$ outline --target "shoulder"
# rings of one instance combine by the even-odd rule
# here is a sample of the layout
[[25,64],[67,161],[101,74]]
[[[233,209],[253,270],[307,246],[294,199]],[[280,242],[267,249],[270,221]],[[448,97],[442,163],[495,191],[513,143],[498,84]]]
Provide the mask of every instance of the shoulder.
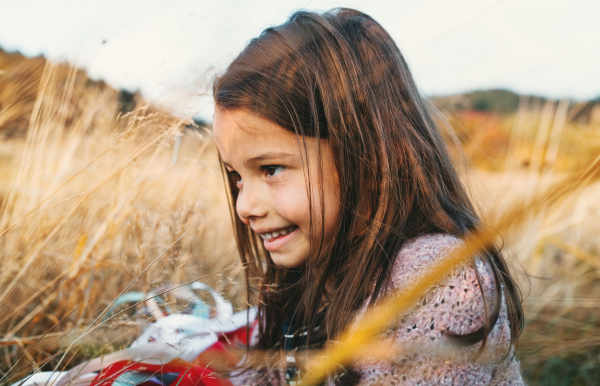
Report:
[[[445,278],[430,289],[423,297],[416,308],[404,317],[407,325],[412,325],[399,334],[409,338],[426,337],[432,340],[441,339],[445,331],[450,331],[457,334],[464,334],[472,332],[480,328],[485,324],[486,305],[493,306],[495,299],[495,282],[493,273],[489,263],[477,258],[457,267],[447,274]],[[391,290],[398,289],[401,297],[401,288],[416,278],[430,266],[464,245],[463,241],[451,235],[443,234],[421,236],[409,241],[402,248],[393,264],[391,275]]]
[[[503,357],[510,349],[510,333],[506,305],[503,298],[499,317],[488,338],[483,356],[486,360],[481,363],[476,360],[482,342],[464,347],[450,345],[444,334],[448,331],[463,335],[477,330],[484,326],[487,315],[486,308],[494,306],[496,282],[490,265],[482,259],[476,258],[450,271],[443,280],[431,287],[413,307],[397,319],[380,338],[389,339],[390,347],[397,347],[398,353],[388,360],[363,360],[356,364],[367,385],[379,380],[383,384],[391,383],[404,385],[421,384],[439,384],[441,379],[463,385],[488,384],[500,384],[497,379],[508,379],[512,384],[521,385],[522,381],[518,371],[518,361]],[[431,265],[447,256],[465,244],[458,238],[444,233],[419,237],[406,242],[396,257],[391,271],[391,290],[398,296],[402,296],[402,288],[414,280]]]
[[439,260],[439,259],[449,255],[456,249],[464,245],[462,240],[454,236],[447,234],[432,234],[422,236],[409,240],[404,244],[396,257],[392,266],[391,277],[392,286],[398,286],[402,284],[407,280],[414,277],[414,273],[423,269]]

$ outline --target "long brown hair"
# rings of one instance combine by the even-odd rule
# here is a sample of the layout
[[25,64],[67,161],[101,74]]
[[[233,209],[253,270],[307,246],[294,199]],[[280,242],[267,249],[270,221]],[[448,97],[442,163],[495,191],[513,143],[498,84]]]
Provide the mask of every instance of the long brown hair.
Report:
[[[457,175],[431,114],[417,89],[401,52],[384,28],[366,14],[350,9],[334,9],[322,14],[304,11],[295,12],[283,25],[266,29],[260,36],[252,40],[221,76],[214,78],[213,87],[217,108],[229,110],[241,109],[257,115],[299,135],[326,139],[332,147],[339,177],[340,195],[338,225],[331,238],[313,247],[306,263],[298,269],[285,269],[275,266],[256,235],[232,213],[241,259],[248,264],[246,275],[249,292],[257,292],[259,297],[259,336],[258,349],[267,350],[283,346],[282,323],[294,314],[297,323],[307,326],[311,343],[336,338],[348,325],[356,311],[367,301],[374,301],[390,281],[390,269],[405,241],[420,235],[442,233],[463,237],[481,224]],[[481,255],[492,266],[498,295],[503,290],[508,309],[513,344],[522,330],[523,316],[520,293],[500,252],[492,245]],[[455,341],[470,344],[485,340],[498,318],[501,296],[496,296],[497,301],[488,313],[486,325],[472,334],[455,336]],[[237,190],[230,176],[228,182],[232,209],[236,202]],[[317,332],[311,333],[318,317],[321,322]],[[325,312],[317,315],[325,303]]]

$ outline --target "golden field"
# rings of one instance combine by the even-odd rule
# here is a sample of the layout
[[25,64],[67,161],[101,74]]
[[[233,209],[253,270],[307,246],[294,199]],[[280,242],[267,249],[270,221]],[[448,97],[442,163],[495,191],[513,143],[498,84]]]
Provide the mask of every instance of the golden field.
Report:
[[[0,335],[0,384],[9,384],[31,371],[69,368],[85,359],[125,347],[138,332],[126,312],[104,323],[103,316],[119,294],[135,290],[147,292],[164,284],[202,280],[223,293],[239,309],[246,307],[242,270],[237,259],[223,183],[209,129],[138,99],[132,112],[123,111],[119,93],[100,82],[91,82],[83,71],[37,58],[29,59],[0,52]],[[600,109],[598,105],[582,120],[582,104],[523,97],[515,114],[501,114],[445,110],[445,137],[485,222],[501,230],[506,253],[523,290],[527,321],[517,352],[529,385],[597,385],[600,378],[600,192],[596,161],[600,151]]]

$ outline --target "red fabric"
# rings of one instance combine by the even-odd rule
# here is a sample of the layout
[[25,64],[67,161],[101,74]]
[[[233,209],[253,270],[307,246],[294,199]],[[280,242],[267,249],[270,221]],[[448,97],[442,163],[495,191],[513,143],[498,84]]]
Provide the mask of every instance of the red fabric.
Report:
[[115,363],[102,370],[92,381],[91,386],[112,386],[113,382],[120,376],[130,371],[136,371],[155,372],[160,380],[160,373],[180,373],[179,377],[170,385],[187,386],[232,386],[228,380],[216,377],[210,368],[196,365],[182,360],[177,359],[163,365],[152,365],[141,362],[123,361]]
[[[170,385],[185,386],[232,386],[229,380],[217,377],[209,365],[212,364],[221,367],[232,367],[238,363],[239,358],[227,348],[233,345],[247,345],[253,330],[257,324],[255,320],[250,329],[243,327],[229,333],[221,335],[218,341],[203,352],[190,363],[179,358],[163,365],[154,365],[141,362],[127,361],[121,361],[106,367],[95,377],[90,386],[111,386],[118,377],[130,371],[136,371],[155,372],[160,380],[160,373],[180,373],[179,377]],[[153,382],[147,381],[138,386],[145,386],[157,385]]]

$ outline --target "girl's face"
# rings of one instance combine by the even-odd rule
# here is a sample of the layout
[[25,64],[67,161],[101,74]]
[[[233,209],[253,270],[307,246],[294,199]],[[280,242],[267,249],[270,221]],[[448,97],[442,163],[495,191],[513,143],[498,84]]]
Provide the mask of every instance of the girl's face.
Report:
[[[236,211],[241,220],[261,236],[265,247],[276,265],[289,268],[296,267],[307,258],[311,242],[318,248],[322,236],[325,241],[334,229],[339,211],[339,181],[331,148],[326,140],[311,137],[299,138],[293,133],[271,122],[242,110],[228,111],[216,108],[213,129],[216,146],[227,169],[235,178],[239,192],[236,204]],[[319,140],[323,187],[322,194],[319,181],[319,159],[318,148]],[[310,233],[311,209],[313,213],[313,241]],[[322,200],[324,204],[324,224],[322,222]],[[308,198],[309,193],[312,200],[312,208]],[[324,225],[324,236],[320,233]]]

